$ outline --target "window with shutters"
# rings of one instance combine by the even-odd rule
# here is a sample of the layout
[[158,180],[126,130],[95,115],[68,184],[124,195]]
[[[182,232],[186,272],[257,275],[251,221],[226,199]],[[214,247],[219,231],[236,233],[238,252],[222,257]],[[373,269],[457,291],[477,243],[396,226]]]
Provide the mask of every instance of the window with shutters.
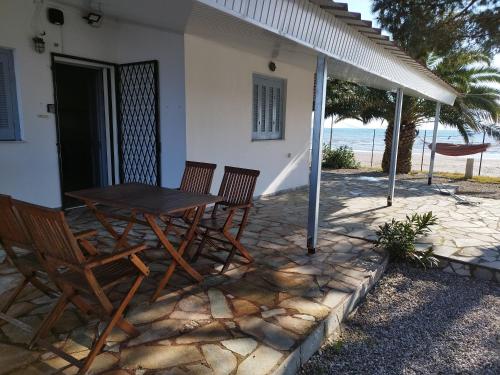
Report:
[[279,79],[257,75],[253,75],[253,90],[252,123],[252,140],[270,140],[283,139],[284,119],[284,112],[285,82],[283,79]]
[[17,102],[16,88],[12,50],[0,48],[0,141],[5,141],[20,140],[20,132]]

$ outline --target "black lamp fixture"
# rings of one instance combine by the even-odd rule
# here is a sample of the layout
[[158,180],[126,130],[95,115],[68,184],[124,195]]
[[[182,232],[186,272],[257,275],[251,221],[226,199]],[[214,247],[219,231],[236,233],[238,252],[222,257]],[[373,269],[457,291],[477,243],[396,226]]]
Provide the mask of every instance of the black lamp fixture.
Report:
[[35,51],[40,54],[45,52],[45,42],[43,38],[41,37],[46,33],[44,33],[39,36],[36,36],[32,39]]
[[273,72],[276,70],[276,66],[275,62],[271,61],[270,61],[268,65],[269,70]]
[[93,12],[89,12],[87,15],[88,16],[81,17],[86,20],[87,20],[87,23],[92,26],[98,26],[102,18],[102,15]]

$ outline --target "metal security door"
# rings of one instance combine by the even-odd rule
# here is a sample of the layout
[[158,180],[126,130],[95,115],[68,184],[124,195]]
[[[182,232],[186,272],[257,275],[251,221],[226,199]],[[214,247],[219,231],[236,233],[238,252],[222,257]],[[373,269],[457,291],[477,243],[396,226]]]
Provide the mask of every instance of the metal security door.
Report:
[[159,94],[158,81],[158,61],[147,61],[118,65],[116,71],[116,81],[118,118],[118,138],[120,173],[120,183],[138,182],[153,185],[160,185],[161,181],[160,170],[160,145],[159,122],[159,111],[158,98]]

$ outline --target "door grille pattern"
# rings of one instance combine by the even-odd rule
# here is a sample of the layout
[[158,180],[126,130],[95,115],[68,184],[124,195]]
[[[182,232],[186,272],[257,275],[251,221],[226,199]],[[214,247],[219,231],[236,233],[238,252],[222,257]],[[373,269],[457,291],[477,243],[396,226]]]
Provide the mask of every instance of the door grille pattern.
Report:
[[157,61],[150,61],[119,65],[117,69],[118,128],[120,163],[120,183],[138,182],[153,185],[161,185],[160,170],[159,114],[158,103],[158,66]]

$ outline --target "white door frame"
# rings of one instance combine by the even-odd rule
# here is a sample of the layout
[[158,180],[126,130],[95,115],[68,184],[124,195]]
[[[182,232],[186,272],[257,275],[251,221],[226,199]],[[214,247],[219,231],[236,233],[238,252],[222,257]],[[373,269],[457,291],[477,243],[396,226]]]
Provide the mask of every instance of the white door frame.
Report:
[[102,72],[103,84],[104,112],[105,121],[106,149],[108,185],[112,185],[120,182],[119,178],[119,157],[117,119],[116,95],[115,76],[115,68],[116,64],[72,56],[52,53],[52,63],[64,64],[94,68]]

